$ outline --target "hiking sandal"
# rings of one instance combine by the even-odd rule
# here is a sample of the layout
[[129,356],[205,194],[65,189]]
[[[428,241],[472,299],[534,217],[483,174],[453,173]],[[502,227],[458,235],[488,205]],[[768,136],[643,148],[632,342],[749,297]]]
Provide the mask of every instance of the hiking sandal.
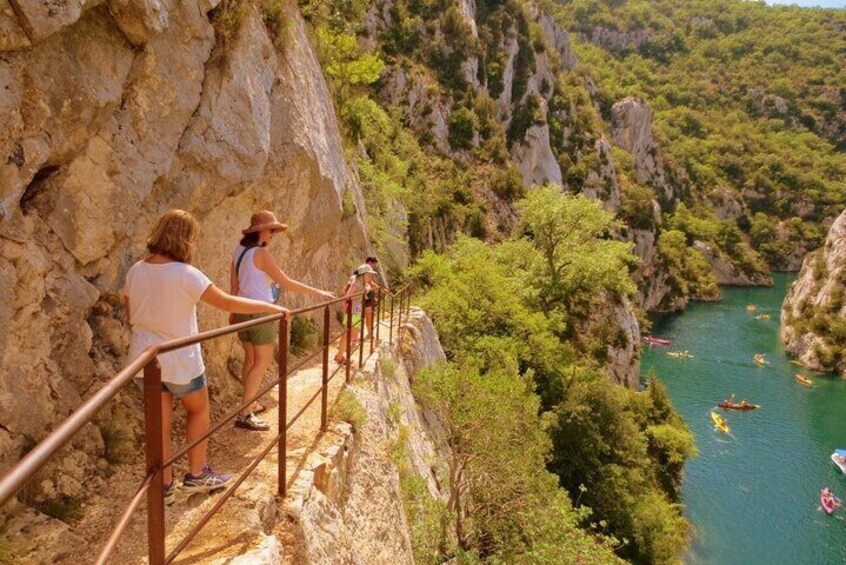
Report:
[[251,412],[245,417],[238,417],[235,423],[235,427],[253,431],[266,431],[270,429],[270,426],[263,420]]

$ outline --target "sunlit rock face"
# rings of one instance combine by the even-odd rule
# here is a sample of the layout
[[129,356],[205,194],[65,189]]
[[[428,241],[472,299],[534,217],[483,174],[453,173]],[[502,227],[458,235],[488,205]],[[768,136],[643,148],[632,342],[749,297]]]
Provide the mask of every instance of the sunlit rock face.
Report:
[[[0,474],[113,374],[123,363],[129,332],[118,307],[118,293],[129,265],[143,256],[145,239],[157,216],[173,207],[193,212],[203,226],[193,262],[226,290],[231,254],[253,211],[270,208],[290,227],[272,247],[283,269],[293,277],[336,292],[367,247],[360,189],[346,162],[333,104],[303,21],[294,4],[287,5],[289,26],[283,45],[269,33],[256,10],[247,6],[226,40],[213,28],[209,12],[219,4],[213,0],[122,0],[55,3],[66,7],[42,14],[42,2],[18,0],[15,12],[0,1],[0,326]],[[79,495],[110,447],[93,424],[65,451],[29,496],[35,499]],[[213,394],[232,398],[239,389],[228,368],[231,354],[240,348],[231,337],[203,346]],[[126,391],[99,416],[98,426],[131,439],[138,433],[139,402],[134,391]],[[225,323],[226,315],[200,305],[200,325],[204,330]],[[314,298],[296,295],[283,297],[287,305],[300,305]]]

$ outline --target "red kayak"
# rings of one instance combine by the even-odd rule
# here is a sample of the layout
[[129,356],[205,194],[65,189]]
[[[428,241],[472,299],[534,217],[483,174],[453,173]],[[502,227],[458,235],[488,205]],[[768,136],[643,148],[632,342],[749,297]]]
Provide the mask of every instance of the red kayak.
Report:
[[840,499],[835,496],[827,486],[820,491],[820,502],[826,514],[831,515],[841,504]]
[[647,335],[643,337],[643,341],[650,345],[660,345],[665,346],[671,344],[671,340],[656,337]]
[[718,404],[719,408],[731,410],[755,410],[761,407],[760,405],[742,402],[738,403],[724,402]]

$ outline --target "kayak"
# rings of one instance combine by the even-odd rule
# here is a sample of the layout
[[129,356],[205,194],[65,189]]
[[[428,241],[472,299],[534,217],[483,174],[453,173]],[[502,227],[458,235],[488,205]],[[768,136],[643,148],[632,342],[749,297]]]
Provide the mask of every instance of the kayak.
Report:
[[767,364],[767,362],[763,354],[755,354],[753,358],[754,360],[757,364],[762,366]]
[[798,382],[806,386],[813,386],[813,382],[809,379],[803,375],[799,374],[795,374],[794,379]]
[[675,358],[693,358],[693,354],[688,351],[684,350],[686,351],[673,351],[667,352],[667,356],[668,355]]
[[671,340],[648,335],[643,337],[643,341],[650,345],[659,345],[663,346],[670,345]]
[[746,306],[746,311],[749,312],[753,312],[755,311],[757,307],[755,305],[751,304],[750,304]]
[[735,410],[746,411],[759,409],[760,405],[748,403],[746,404],[740,403],[722,402],[717,405],[721,409]]
[[755,318],[759,320],[765,320],[770,319],[770,315],[765,313],[764,313],[757,315]]
[[711,414],[711,418],[714,423],[715,427],[726,434],[730,433],[730,428],[727,423],[725,419],[715,412],[713,411],[709,414]]
[[837,452],[843,450],[835,450],[835,453],[832,453],[831,458],[832,462],[840,469],[842,473],[846,474],[846,456],[840,454]]
[[840,499],[833,495],[833,494],[828,487],[827,487],[820,490],[820,502],[826,514],[831,515],[840,505]]

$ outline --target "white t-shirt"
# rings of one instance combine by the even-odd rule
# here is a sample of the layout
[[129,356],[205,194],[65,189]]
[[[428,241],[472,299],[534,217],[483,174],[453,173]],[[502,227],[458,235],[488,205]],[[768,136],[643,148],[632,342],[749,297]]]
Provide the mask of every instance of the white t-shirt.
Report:
[[[150,346],[164,341],[199,334],[195,306],[207,288],[212,285],[212,281],[196,267],[180,262],[156,264],[139,261],[129,268],[123,293],[128,299],[132,333],[128,359],[133,359]],[[196,344],[157,356],[164,381],[175,384],[187,384],[205,371],[200,345]]]

